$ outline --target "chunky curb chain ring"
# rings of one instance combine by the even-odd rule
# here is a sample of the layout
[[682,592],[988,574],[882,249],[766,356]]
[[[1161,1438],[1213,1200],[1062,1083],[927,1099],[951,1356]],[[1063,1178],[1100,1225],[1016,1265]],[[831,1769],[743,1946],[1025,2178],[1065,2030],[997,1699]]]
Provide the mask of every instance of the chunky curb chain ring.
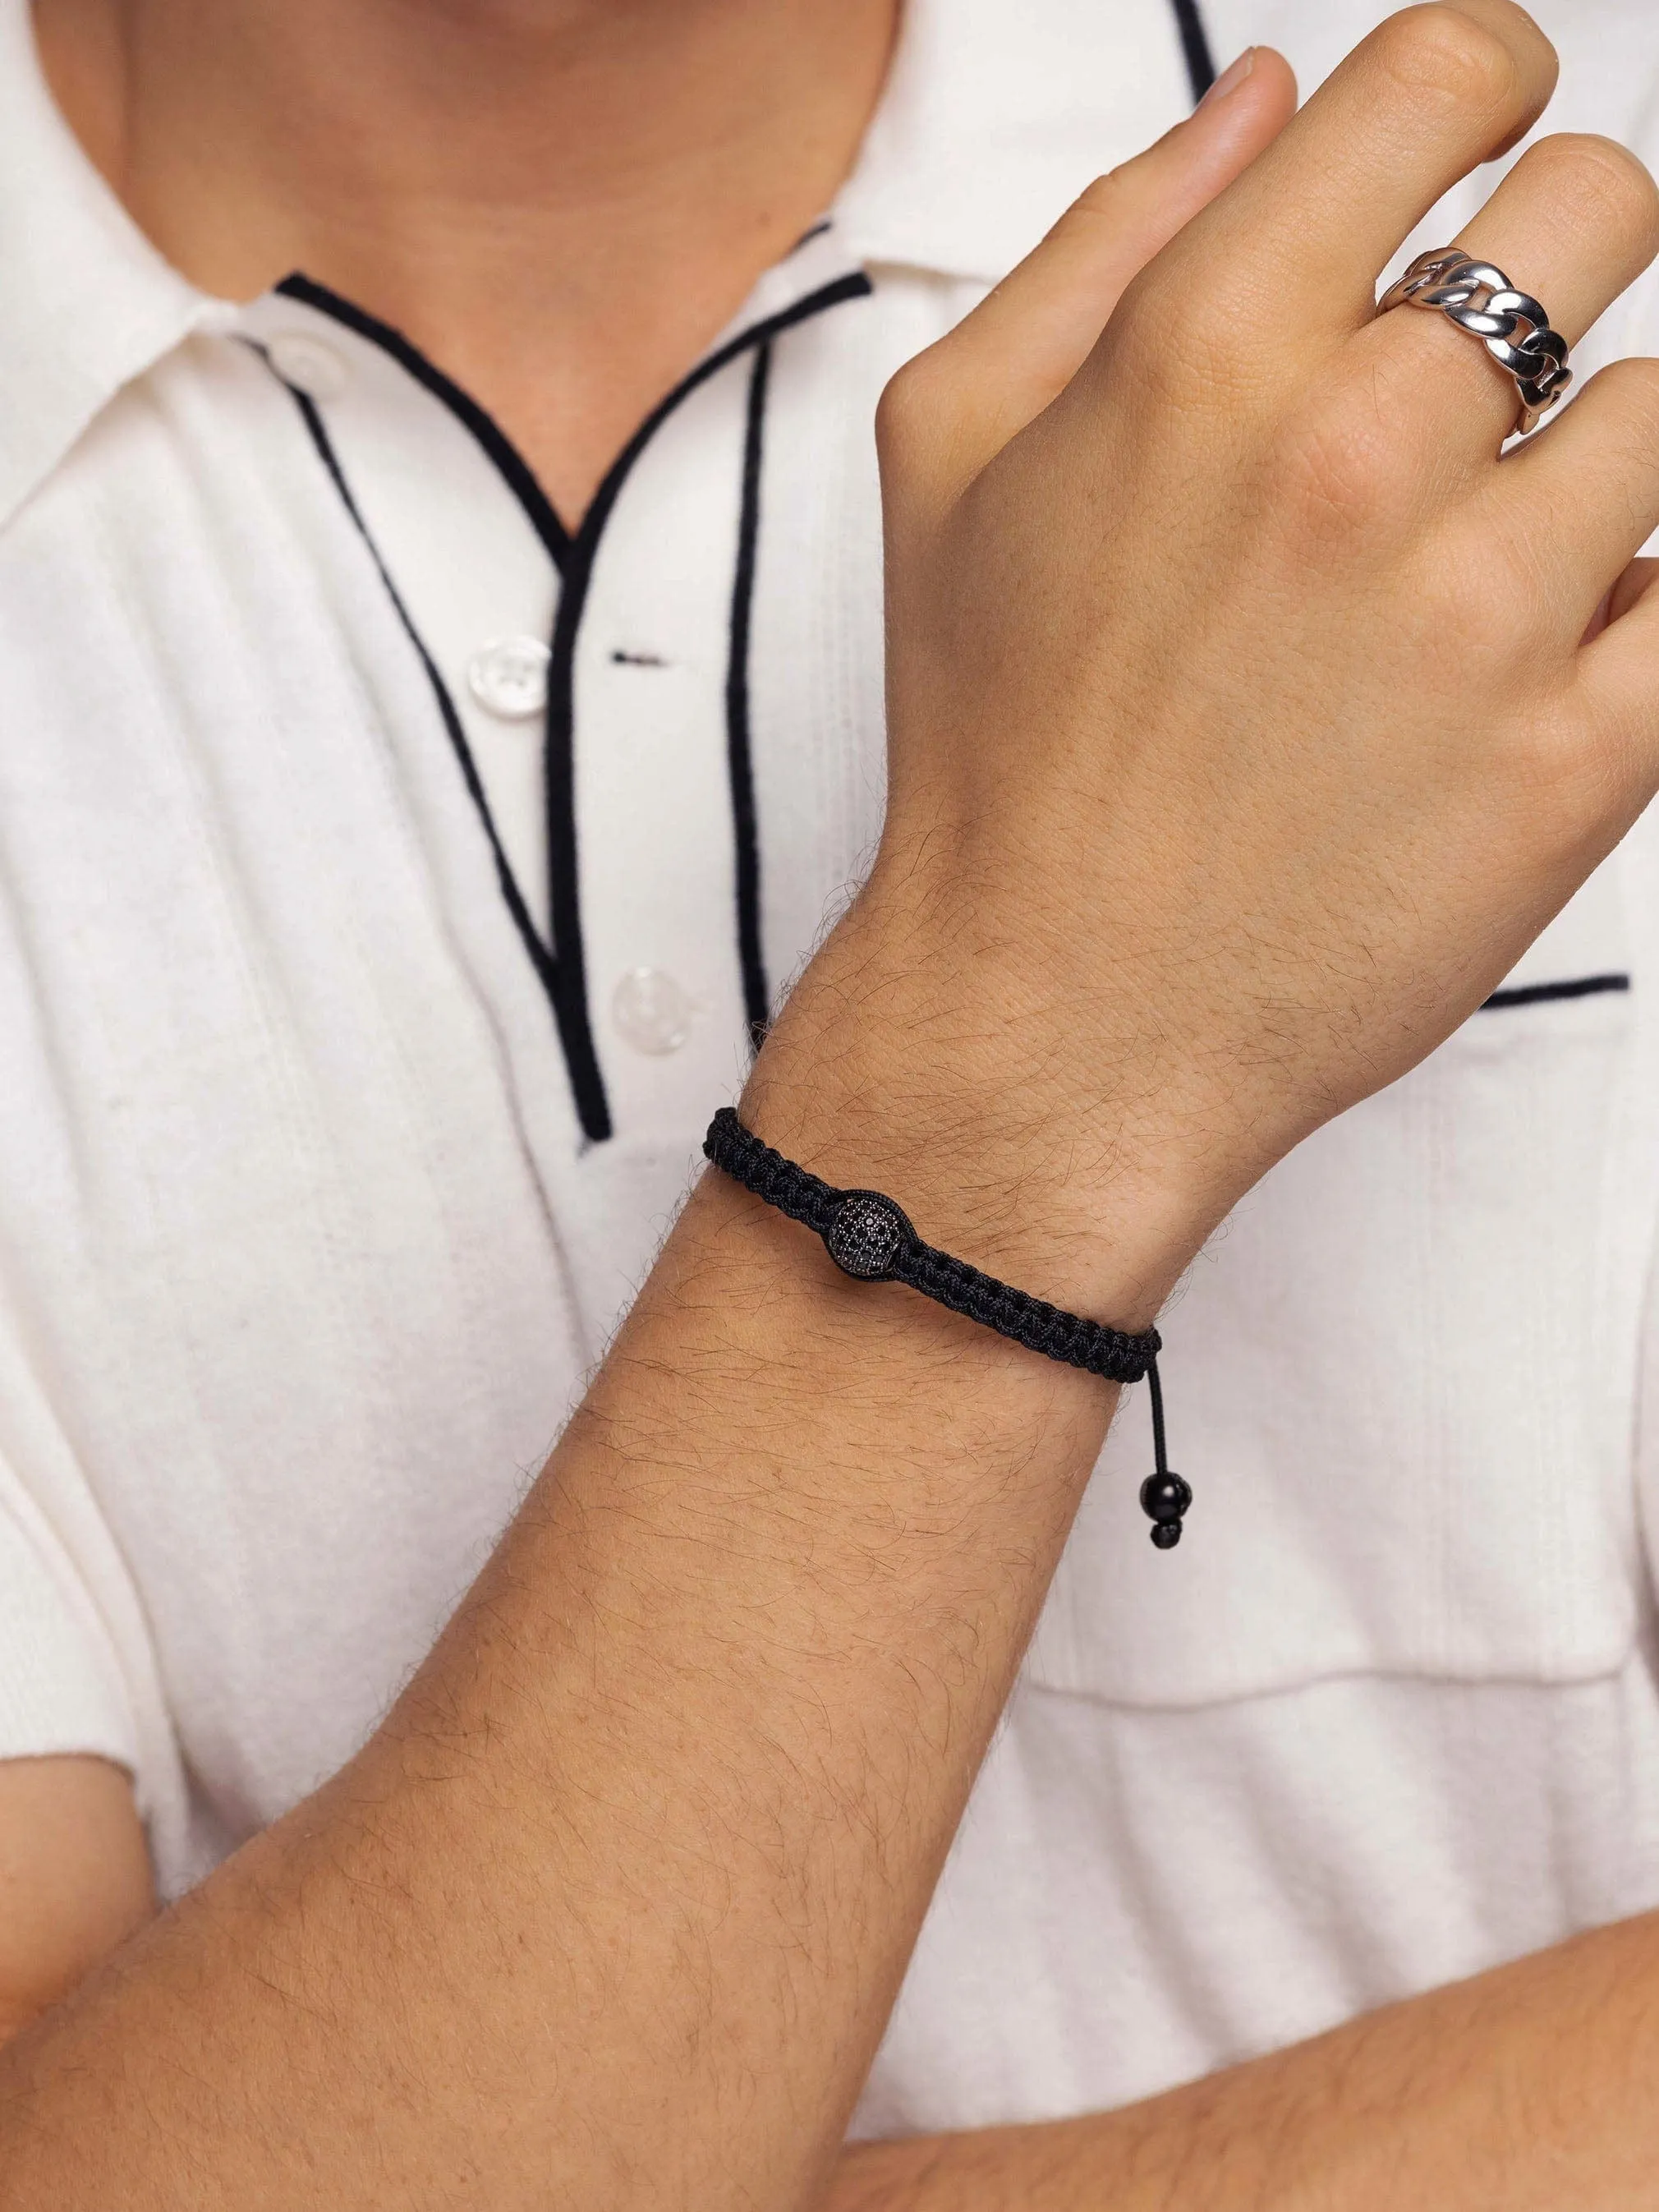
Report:
[[1513,377],[1522,401],[1516,432],[1528,434],[1558,403],[1573,380],[1566,341],[1551,327],[1547,313],[1537,300],[1513,288],[1503,271],[1454,247],[1437,249],[1419,258],[1378,302],[1378,314],[1404,305],[1439,311],[1461,329],[1481,340],[1491,356]]

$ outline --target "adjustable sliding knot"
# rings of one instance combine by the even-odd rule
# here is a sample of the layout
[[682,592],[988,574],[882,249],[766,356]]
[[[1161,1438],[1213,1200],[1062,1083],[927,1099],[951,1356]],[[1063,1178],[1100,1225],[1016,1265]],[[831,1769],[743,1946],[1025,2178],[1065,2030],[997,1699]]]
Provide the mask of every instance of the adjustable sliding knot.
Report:
[[1139,1503],[1153,1525],[1150,1532],[1152,1543],[1159,1550],[1172,1550],[1181,1540],[1185,1514],[1193,1503],[1193,1491],[1185,1479],[1168,1468],[1164,1407],[1161,1383],[1155,1358],[1148,1363],[1147,1374],[1154,1439],[1155,1470],[1140,1486]]

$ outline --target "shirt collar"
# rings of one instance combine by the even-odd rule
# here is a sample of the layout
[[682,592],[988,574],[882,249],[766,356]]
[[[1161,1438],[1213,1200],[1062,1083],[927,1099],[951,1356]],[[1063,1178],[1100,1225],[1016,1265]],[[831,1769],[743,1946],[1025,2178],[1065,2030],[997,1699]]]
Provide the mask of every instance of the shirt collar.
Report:
[[5,270],[6,308],[0,323],[0,523],[9,520],[114,394],[196,330],[224,324],[235,311],[194,289],[148,242],[96,173],[57,110],[40,70],[27,0],[0,0],[0,267]]
[[[889,83],[823,245],[837,263],[903,266],[993,283],[1024,254],[1090,179],[1142,146],[1188,104],[1169,0],[909,0]],[[162,258],[122,209],[59,115],[40,69],[27,0],[0,0],[0,266],[6,270],[6,313],[0,319],[0,526],[6,523],[114,395],[195,331],[233,327],[240,311],[195,289]]]

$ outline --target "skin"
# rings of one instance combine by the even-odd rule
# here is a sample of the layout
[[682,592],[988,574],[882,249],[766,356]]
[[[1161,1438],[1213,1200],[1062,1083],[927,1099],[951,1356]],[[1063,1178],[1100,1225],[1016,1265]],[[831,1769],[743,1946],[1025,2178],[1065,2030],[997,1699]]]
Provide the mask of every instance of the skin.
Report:
[[[16,2037],[0,2062],[0,2207],[444,2204],[631,2206],[1393,2205],[1403,2184],[1443,2206],[1637,2205],[1659,2151],[1644,2068],[1659,1966],[1651,1926],[1620,1928],[1121,2116],[838,2157],[839,2139],[1100,1440],[1113,1394],[908,1297],[848,1285],[811,1238],[728,1184],[696,1191],[583,1407],[471,1597],[364,1753]],[[926,1235],[1073,1306],[1130,1327],[1148,1320],[1221,1215],[1301,1135],[1413,1066],[1471,1012],[1659,787],[1658,610],[1627,564],[1659,520],[1659,370],[1610,371],[1526,454],[1496,463],[1513,402],[1479,351],[1423,316],[1370,317],[1376,274],[1442,190],[1532,121],[1553,82],[1547,45],[1506,0],[1468,0],[1395,18],[1284,130],[1289,75],[1265,55],[1237,92],[1089,197],[977,315],[897,380],[880,421],[890,533],[892,802],[872,880],[790,1000],[744,1102],[752,1127],[826,1176],[901,1191]],[[1516,169],[1470,236],[1581,330],[1659,247],[1659,200],[1638,166],[1601,141],[1552,141]]]
[[1651,2204],[1656,2132],[1650,2116],[1650,2074],[1659,1995],[1659,1923],[1651,1918],[1586,1936],[1545,1954],[1351,2023],[1329,2035],[1114,2114],[927,2142],[872,2147],[851,2154],[830,2202],[834,2212],[1382,2212],[1405,2203],[1462,2212],[1559,2212],[1566,2204],[1595,2212],[1635,2212]]
[[36,30],[53,91],[107,179],[173,263],[218,296],[249,300],[300,268],[406,331],[504,423],[568,522],[574,523],[624,439],[742,306],[755,281],[823,214],[847,172],[881,88],[896,27],[898,0],[39,0]]
[[151,1917],[155,1905],[148,1850],[125,1772],[98,1758],[14,1759],[0,1766],[0,2039],[16,2033]]

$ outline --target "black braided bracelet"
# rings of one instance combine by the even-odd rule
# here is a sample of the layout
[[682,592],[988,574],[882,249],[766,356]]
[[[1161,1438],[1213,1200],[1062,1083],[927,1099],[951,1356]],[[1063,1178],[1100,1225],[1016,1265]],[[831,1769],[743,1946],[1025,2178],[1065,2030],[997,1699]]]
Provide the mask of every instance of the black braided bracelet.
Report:
[[1121,1383],[1148,1381],[1153,1422],[1156,1470],[1141,1487],[1140,1503],[1152,1522],[1152,1540],[1159,1549],[1170,1549],[1180,1540],[1183,1517],[1193,1498],[1189,1485],[1167,1467],[1163,1401],[1156,1361],[1162,1342],[1156,1330],[1133,1334],[1110,1328],[1032,1297],[925,1243],[895,1200],[873,1190],[836,1188],[780,1154],[745,1128],[734,1109],[724,1107],[714,1116],[702,1148],[713,1164],[769,1204],[818,1234],[838,1268],[863,1282],[896,1281],[1043,1356]]

